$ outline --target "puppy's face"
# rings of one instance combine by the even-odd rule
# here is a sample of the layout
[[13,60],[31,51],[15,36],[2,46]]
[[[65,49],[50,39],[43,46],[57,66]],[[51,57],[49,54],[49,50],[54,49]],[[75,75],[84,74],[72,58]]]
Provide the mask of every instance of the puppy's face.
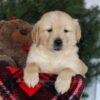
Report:
[[76,45],[77,41],[78,43],[81,37],[81,32],[80,27],[78,21],[72,18],[72,17],[65,13],[60,11],[54,11],[52,12],[46,13],[46,14],[42,16],[42,17],[36,24],[33,29],[32,34],[32,38],[33,42],[37,44],[37,46],[42,45],[46,48],[52,51],[59,51],[67,49],[71,47],[72,46]]

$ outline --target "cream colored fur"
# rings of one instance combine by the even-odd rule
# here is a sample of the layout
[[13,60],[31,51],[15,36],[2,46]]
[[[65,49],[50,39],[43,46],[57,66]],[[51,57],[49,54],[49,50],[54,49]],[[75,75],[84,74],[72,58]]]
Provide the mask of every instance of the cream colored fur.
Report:
[[[36,24],[33,28],[32,35],[33,44],[32,45],[29,52],[26,64],[27,67],[24,70],[24,80],[27,84],[30,87],[34,87],[39,81],[39,72],[51,73],[58,74],[58,75],[57,79],[55,83],[55,87],[58,92],[62,94],[66,92],[69,88],[71,81],[73,75],[79,74],[83,75],[85,78],[85,75],[87,71],[87,67],[80,59],[78,55],[78,48],[76,45],[79,41],[81,37],[81,30],[78,21],[74,19],[66,13],[59,11],[52,11],[54,12],[49,12],[43,15],[42,17]],[[55,51],[53,48],[53,43],[56,38],[57,38],[60,37],[63,41],[63,47],[61,51]],[[66,34],[63,29],[67,29],[68,31]],[[52,29],[51,33],[47,31],[50,29]]]

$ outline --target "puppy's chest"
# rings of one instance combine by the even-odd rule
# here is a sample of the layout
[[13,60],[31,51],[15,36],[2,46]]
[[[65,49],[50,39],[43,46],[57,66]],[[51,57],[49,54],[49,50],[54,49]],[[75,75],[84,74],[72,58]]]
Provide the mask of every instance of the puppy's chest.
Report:
[[39,64],[40,70],[41,72],[45,72],[56,73],[60,72],[62,69],[67,68],[67,66],[70,66],[70,64],[72,60],[71,61],[72,57],[67,57],[67,55],[60,55],[62,56],[58,55],[52,55],[54,56],[48,55],[43,54],[39,56],[38,56],[37,60],[38,58],[38,62],[37,63]]

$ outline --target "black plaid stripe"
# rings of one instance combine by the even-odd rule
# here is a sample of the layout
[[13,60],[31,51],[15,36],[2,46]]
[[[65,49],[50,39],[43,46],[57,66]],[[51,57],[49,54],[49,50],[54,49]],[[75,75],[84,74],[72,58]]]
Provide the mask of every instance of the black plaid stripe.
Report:
[[9,91],[10,90],[6,88],[1,79],[0,82],[0,93],[4,100],[15,100],[15,98],[13,94]]

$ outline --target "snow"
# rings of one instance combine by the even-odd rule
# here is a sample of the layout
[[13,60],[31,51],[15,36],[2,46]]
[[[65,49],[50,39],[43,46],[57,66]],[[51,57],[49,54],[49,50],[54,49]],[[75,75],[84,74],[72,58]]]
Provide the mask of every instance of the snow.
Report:
[[100,58],[92,58],[90,61],[91,64],[96,65],[100,63]]
[[100,0],[85,0],[86,8],[90,8],[92,6],[99,6],[100,9]]

